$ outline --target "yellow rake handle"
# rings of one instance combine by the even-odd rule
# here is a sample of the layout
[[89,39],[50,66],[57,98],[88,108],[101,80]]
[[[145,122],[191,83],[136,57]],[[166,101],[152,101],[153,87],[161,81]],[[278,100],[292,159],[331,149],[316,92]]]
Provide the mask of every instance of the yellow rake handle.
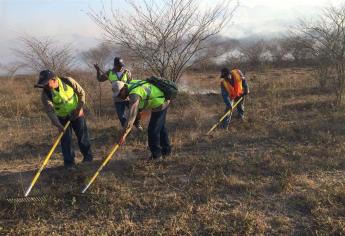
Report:
[[56,139],[53,145],[43,162],[41,166],[37,172],[31,183],[29,187],[25,193],[25,197],[27,197],[38,179],[41,173],[47,164],[49,160],[57,146],[63,135],[67,129],[70,123],[70,121],[68,121],[65,125],[63,130]]
[[[109,161],[110,161],[114,154],[116,152],[120,145],[118,142],[117,144],[115,144],[111,150],[111,151],[108,155],[104,160],[100,167],[97,170],[90,180],[89,182],[82,191],[82,193],[85,193],[86,191],[91,185],[95,180],[100,173],[102,169],[106,166]],[[123,138],[126,138],[130,131],[130,129],[129,129],[123,134]]]
[[229,115],[229,114],[233,112],[233,111],[236,107],[243,99],[243,97],[241,97],[234,105],[234,106],[225,113],[216,124],[212,126],[212,127],[207,133],[208,136],[222,121],[223,121],[225,117]]

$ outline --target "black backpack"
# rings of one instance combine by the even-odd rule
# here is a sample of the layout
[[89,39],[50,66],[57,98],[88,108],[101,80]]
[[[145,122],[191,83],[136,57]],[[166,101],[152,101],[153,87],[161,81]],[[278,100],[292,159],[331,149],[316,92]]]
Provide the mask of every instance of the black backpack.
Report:
[[160,89],[164,94],[164,96],[167,100],[171,100],[176,98],[177,97],[178,89],[176,83],[173,82],[173,81],[165,79],[159,77],[151,76],[151,77],[146,79],[147,82],[154,85]]

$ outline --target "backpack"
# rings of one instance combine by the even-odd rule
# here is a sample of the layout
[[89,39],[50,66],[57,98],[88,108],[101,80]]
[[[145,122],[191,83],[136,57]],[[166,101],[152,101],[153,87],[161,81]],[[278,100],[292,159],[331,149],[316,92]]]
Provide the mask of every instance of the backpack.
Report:
[[173,81],[165,79],[159,77],[151,76],[151,77],[146,79],[147,82],[157,87],[164,93],[164,97],[168,100],[171,100],[176,98],[177,97],[178,89],[176,83],[173,82]]

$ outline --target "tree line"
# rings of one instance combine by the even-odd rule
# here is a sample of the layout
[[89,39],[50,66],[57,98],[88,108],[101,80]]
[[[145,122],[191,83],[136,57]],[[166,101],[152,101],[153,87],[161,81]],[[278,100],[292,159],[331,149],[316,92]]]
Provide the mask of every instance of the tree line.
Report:
[[21,38],[22,47],[14,51],[21,60],[20,65],[27,67],[36,72],[46,67],[61,73],[66,73],[76,67],[76,62],[82,60],[90,69],[96,62],[103,68],[109,66],[115,54],[124,57],[131,67],[141,71],[170,79],[177,82],[186,70],[192,70],[203,71],[215,69],[226,65],[240,67],[244,70],[263,70],[268,67],[313,67],[321,89],[332,87],[338,105],[344,105],[345,99],[345,5],[326,7],[322,13],[310,20],[302,20],[296,25],[287,29],[287,33],[278,38],[266,39],[255,38],[231,39],[220,34],[232,19],[238,7],[238,2],[233,0],[220,1],[205,11],[201,9],[197,0],[165,0],[157,2],[149,0],[144,0],[139,3],[128,1],[130,10],[125,12],[104,8],[99,11],[90,10],[89,17],[103,30],[106,40],[97,46],[79,54],[75,55],[70,44],[61,44],[50,39],[42,40],[34,37],[26,36]]

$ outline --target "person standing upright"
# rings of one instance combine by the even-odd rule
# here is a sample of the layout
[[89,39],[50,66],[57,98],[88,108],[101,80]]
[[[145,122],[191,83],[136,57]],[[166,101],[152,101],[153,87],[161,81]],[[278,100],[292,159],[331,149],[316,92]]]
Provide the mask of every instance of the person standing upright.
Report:
[[[114,60],[113,68],[109,70],[105,73],[102,73],[102,72],[98,65],[96,63],[94,66],[97,72],[97,80],[100,82],[108,81],[112,84],[117,81],[121,81],[127,84],[132,80],[132,76],[130,71],[129,70],[125,68],[125,65],[122,58],[118,57],[115,57]],[[115,106],[118,118],[120,122],[122,127],[126,124],[126,117],[125,112],[126,110],[129,106],[128,100],[124,100],[113,95],[113,99]],[[140,123],[140,114],[139,112],[136,120],[134,124],[139,130],[143,129]]]

